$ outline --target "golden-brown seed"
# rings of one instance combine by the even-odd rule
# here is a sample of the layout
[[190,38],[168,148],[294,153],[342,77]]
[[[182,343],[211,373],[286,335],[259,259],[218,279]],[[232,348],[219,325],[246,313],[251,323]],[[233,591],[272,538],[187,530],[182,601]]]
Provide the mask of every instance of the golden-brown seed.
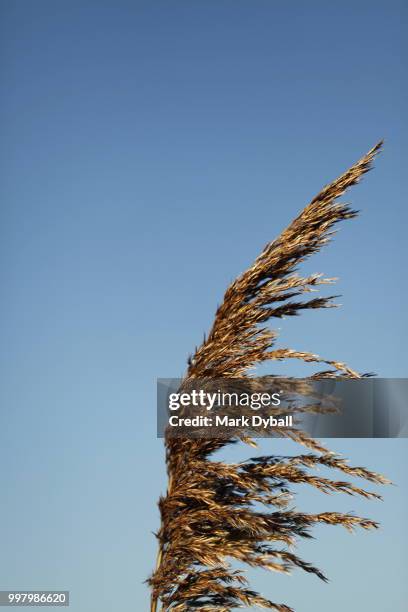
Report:
[[[314,452],[284,457],[256,457],[244,463],[230,464],[211,460],[211,454],[234,440],[228,439],[194,439],[166,438],[166,457],[169,480],[167,494],[159,500],[161,524],[158,534],[159,550],[156,568],[148,582],[152,591],[151,612],[184,612],[199,610],[203,612],[228,612],[238,607],[256,606],[280,612],[293,612],[287,605],[274,603],[248,588],[244,576],[231,568],[228,558],[275,571],[288,572],[297,567],[326,580],[322,572],[290,551],[275,546],[293,546],[301,538],[310,536],[310,528],[317,523],[342,526],[351,531],[356,527],[371,529],[379,526],[374,521],[349,514],[331,512],[307,514],[287,508],[291,499],[290,484],[304,483],[326,493],[339,492],[371,498],[379,498],[378,494],[367,491],[348,482],[321,477],[307,471],[320,465],[378,484],[389,483],[384,477],[363,467],[353,467],[301,431],[291,430],[282,434]],[[357,215],[348,205],[336,202],[339,197],[368,171],[381,146],[381,141],[346,172],[322,190],[276,240],[269,243],[251,266],[230,285],[218,309],[209,335],[191,358],[185,380],[208,377],[225,378],[246,377],[251,368],[264,361],[299,359],[309,363],[322,363],[331,368],[310,377],[336,377],[357,378],[361,375],[340,361],[321,358],[307,351],[272,348],[278,333],[264,326],[270,319],[296,315],[302,310],[332,307],[331,296],[302,300],[303,295],[335,280],[317,274],[302,278],[296,272],[296,267],[330,240],[336,223]],[[242,441],[256,446],[252,439],[241,437]]]

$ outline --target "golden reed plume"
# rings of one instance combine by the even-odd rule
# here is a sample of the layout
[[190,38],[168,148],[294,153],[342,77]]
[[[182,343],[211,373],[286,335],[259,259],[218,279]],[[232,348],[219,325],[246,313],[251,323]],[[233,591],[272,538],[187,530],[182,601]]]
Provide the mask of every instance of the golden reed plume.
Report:
[[[388,483],[384,477],[361,467],[352,467],[344,460],[301,432],[292,431],[291,439],[309,449],[307,453],[296,456],[265,456],[234,464],[210,459],[213,453],[238,439],[215,438],[209,439],[165,438],[168,476],[167,494],[160,499],[161,526],[157,534],[159,549],[155,571],[148,581],[151,588],[151,612],[185,612],[197,610],[201,612],[228,612],[233,609],[252,606],[286,612],[292,611],[288,606],[270,601],[249,588],[243,574],[231,567],[229,560],[240,561],[249,565],[289,573],[295,566],[327,580],[320,570],[290,551],[299,538],[310,537],[310,528],[317,523],[340,525],[349,530],[359,527],[370,529],[378,526],[374,521],[349,514],[330,512],[308,514],[289,509],[291,483],[305,483],[326,493],[337,491],[372,498],[380,496],[341,480],[331,480],[309,472],[320,465],[375,483]],[[185,381],[197,378],[244,378],[250,369],[264,361],[293,358],[322,364],[325,369],[310,378],[340,377],[359,378],[360,374],[337,360],[320,358],[312,353],[290,349],[273,349],[277,333],[264,326],[270,318],[299,314],[300,310],[331,307],[333,296],[302,299],[305,294],[335,280],[316,274],[302,278],[296,271],[297,266],[329,241],[336,223],[356,216],[357,212],[336,200],[368,171],[381,146],[380,142],[347,171],[321,191],[277,239],[267,244],[252,266],[234,281],[226,292],[208,336],[189,360]],[[271,510],[259,511],[260,503]],[[243,441],[256,446],[252,438]]]

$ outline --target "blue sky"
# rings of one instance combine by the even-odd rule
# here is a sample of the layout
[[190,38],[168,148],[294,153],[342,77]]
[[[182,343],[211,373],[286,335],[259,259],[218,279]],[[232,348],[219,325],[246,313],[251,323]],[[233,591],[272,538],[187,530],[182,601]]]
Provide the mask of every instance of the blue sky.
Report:
[[[344,307],[279,322],[282,345],[346,361],[356,369],[393,377],[406,377],[405,189],[403,182],[405,131],[401,106],[405,92],[402,2],[233,0],[210,1],[2,0],[0,4],[2,97],[0,102],[1,223],[1,387],[0,440],[2,503],[0,572],[2,588],[70,588],[74,612],[147,609],[144,579],[152,568],[156,546],[151,533],[159,525],[155,502],[165,485],[162,443],[155,439],[155,378],[182,376],[187,356],[202,339],[226,286],[315,194],[383,136],[387,144],[372,173],[346,196],[362,215],[343,225],[332,245],[304,265],[304,270],[340,277],[336,290]],[[400,485],[387,491],[384,504],[320,497],[301,492],[303,507],[356,510],[382,521],[382,532],[353,536],[328,530],[318,531],[318,541],[299,550],[326,569],[333,582],[326,586],[298,573],[291,578],[259,573],[253,578],[262,591],[303,611],[358,609],[351,601],[368,601],[372,612],[402,609],[407,593],[403,570],[407,559],[404,514],[407,502],[406,441],[333,441],[354,461],[388,473]],[[304,373],[295,363],[279,369],[294,376]]]

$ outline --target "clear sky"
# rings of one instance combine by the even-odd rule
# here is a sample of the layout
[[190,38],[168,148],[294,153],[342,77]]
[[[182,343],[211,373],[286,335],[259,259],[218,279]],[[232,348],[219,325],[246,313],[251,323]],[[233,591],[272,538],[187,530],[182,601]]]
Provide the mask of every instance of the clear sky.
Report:
[[[402,40],[403,1],[158,0],[0,0],[1,77],[1,304],[0,517],[0,589],[71,589],[72,612],[138,612],[148,609],[144,580],[153,568],[158,517],[155,502],[165,486],[162,443],[155,439],[155,377],[182,376],[187,356],[201,340],[226,286],[321,188],[384,136],[387,144],[372,173],[347,195],[362,216],[344,224],[334,243],[304,266],[303,270],[341,277],[337,287],[342,307],[279,322],[282,345],[347,361],[352,367],[384,376],[406,376],[406,190],[403,184],[406,138],[402,114],[406,70]],[[318,529],[316,541],[299,548],[301,555],[321,565],[332,579],[328,586],[298,572],[292,577],[250,572],[262,592],[303,612],[358,610],[402,612],[407,595],[406,576],[407,441],[336,440],[332,446],[356,462],[389,474],[399,485],[386,491],[383,504],[301,492],[302,508],[354,510],[382,521],[382,532],[352,536],[338,530]],[[279,370],[295,376],[302,372],[294,363]]]

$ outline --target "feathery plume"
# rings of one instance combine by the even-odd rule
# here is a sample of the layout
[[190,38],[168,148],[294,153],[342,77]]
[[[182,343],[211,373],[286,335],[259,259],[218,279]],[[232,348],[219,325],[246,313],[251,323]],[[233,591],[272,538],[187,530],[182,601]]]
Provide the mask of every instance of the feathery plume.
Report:
[[[186,612],[196,610],[203,612],[228,612],[237,607],[256,607],[283,612],[293,612],[288,606],[265,598],[250,589],[241,571],[231,569],[230,559],[252,566],[287,573],[298,567],[326,581],[321,570],[290,551],[300,538],[311,538],[310,529],[317,523],[342,526],[350,531],[358,527],[368,530],[378,527],[377,522],[346,513],[328,512],[308,514],[288,508],[292,498],[290,484],[303,483],[329,494],[336,491],[368,498],[379,498],[378,494],[368,491],[344,480],[334,480],[316,475],[311,471],[318,466],[335,469],[344,474],[378,484],[389,483],[386,478],[365,468],[349,466],[346,460],[330,452],[320,442],[293,430],[288,436],[311,452],[294,456],[255,457],[241,463],[227,463],[211,459],[213,453],[228,444],[238,442],[233,438],[194,439],[165,437],[169,489],[159,502],[161,525],[157,535],[159,547],[156,569],[148,581],[151,588],[151,612]],[[240,378],[248,376],[250,370],[262,362],[293,359],[322,364],[325,369],[310,378],[340,377],[357,379],[362,375],[336,359],[323,359],[307,351],[273,347],[278,333],[265,326],[270,319],[298,315],[302,310],[333,307],[332,297],[304,298],[306,294],[334,281],[318,274],[302,277],[297,272],[298,265],[328,242],[335,232],[337,222],[355,217],[357,213],[346,204],[338,203],[338,199],[368,171],[381,147],[381,141],[347,171],[321,191],[277,239],[268,243],[252,265],[228,287],[207,337],[189,360],[185,381],[201,378]],[[248,438],[244,442],[256,447],[254,439]]]

